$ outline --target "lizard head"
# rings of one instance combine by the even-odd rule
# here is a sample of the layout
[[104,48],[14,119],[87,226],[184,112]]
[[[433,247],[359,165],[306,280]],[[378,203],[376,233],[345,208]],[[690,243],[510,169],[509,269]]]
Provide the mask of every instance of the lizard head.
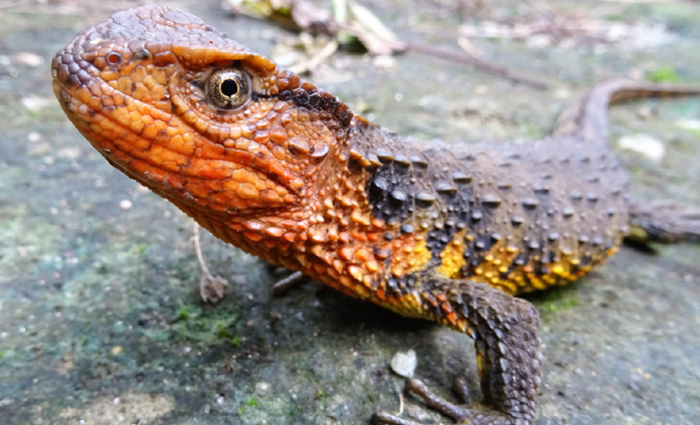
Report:
[[114,14],[110,19],[87,30],[56,55],[52,63],[53,89],[65,112],[77,128],[110,163],[160,195],[187,207],[226,214],[262,214],[264,210],[286,208],[293,211],[307,208],[314,185],[323,184],[322,179],[331,173],[354,117],[348,107],[337,99],[235,42],[188,13],[159,6],[147,6]]

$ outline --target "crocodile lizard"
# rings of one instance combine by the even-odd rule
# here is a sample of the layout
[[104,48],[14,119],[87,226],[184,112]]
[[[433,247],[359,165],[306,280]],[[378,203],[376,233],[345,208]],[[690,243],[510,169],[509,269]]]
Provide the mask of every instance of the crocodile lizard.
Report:
[[[626,191],[630,180],[606,142],[608,104],[633,98],[700,93],[696,88],[663,88],[620,80],[597,85],[565,111],[551,136],[529,144],[497,146],[485,143],[455,147],[436,142],[429,145],[403,138],[353,113],[343,102],[229,38],[188,13],[159,6],[147,6],[120,12],[84,32],[56,55],[52,63],[53,87],[61,106],[75,126],[112,165],[171,202],[220,239],[274,264],[286,266],[352,297],[367,300],[406,316],[429,319],[471,336],[475,344],[484,403],[471,404],[463,380],[456,386],[466,405],[454,405],[432,394],[419,380],[408,380],[407,388],[425,398],[428,404],[464,424],[529,424],[535,416],[542,361],[537,334],[539,321],[536,307],[515,295],[572,282],[615,253],[632,228],[671,240],[697,231],[697,223],[670,229],[652,213],[638,214]],[[401,425],[416,423],[377,412],[374,422]]]

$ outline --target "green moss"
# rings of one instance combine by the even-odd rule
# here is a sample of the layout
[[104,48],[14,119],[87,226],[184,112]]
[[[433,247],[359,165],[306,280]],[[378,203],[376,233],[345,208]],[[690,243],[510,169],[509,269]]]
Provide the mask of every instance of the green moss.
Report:
[[575,292],[565,289],[560,290],[554,290],[547,293],[543,302],[539,305],[539,309],[543,315],[556,314],[573,308],[580,305],[580,301]]
[[182,307],[178,310],[177,317],[176,321],[188,320],[190,316],[190,311],[186,307]]
[[676,82],[680,80],[679,76],[673,68],[669,67],[662,67],[647,73],[646,78],[651,81],[661,83],[665,83]]
[[240,338],[238,337],[233,337],[231,341],[232,345],[236,346],[234,347],[239,347],[241,344]]
[[220,309],[204,310],[197,306],[189,305],[191,306],[181,306],[178,310],[170,328],[177,337],[181,338],[209,343],[215,343],[231,338],[229,329],[233,326],[238,319],[237,315],[231,312]]
[[258,403],[256,399],[254,398],[250,398],[248,401],[248,405],[252,407],[254,407],[258,406]]
[[227,338],[229,337],[228,324],[226,323],[217,323],[216,326],[215,331],[215,335],[220,338]]

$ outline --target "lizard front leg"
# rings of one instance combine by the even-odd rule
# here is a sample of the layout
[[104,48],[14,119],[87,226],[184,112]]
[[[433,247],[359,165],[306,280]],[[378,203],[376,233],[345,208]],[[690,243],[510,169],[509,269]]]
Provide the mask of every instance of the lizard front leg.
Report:
[[[426,282],[421,292],[428,315],[440,322],[474,337],[480,381],[484,399],[482,404],[471,404],[463,383],[456,387],[467,405],[455,405],[430,392],[424,384],[416,380],[407,380],[407,389],[423,398],[429,406],[455,419],[459,424],[482,425],[528,425],[534,417],[540,381],[540,367],[541,357],[537,332],[539,325],[539,315],[534,306],[525,300],[515,298],[485,284],[464,280],[437,279]],[[384,413],[378,413],[373,418],[374,422],[395,425],[407,425],[415,423]]]

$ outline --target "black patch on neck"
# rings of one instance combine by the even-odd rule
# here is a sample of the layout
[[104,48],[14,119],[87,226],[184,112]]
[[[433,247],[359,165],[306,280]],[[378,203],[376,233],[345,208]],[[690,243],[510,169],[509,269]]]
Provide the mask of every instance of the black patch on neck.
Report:
[[297,88],[292,90],[283,90],[276,95],[277,98],[284,101],[291,101],[294,105],[312,110],[324,111],[334,116],[345,127],[349,126],[354,115],[346,105],[338,98],[323,91],[315,89],[309,90],[301,88]]

